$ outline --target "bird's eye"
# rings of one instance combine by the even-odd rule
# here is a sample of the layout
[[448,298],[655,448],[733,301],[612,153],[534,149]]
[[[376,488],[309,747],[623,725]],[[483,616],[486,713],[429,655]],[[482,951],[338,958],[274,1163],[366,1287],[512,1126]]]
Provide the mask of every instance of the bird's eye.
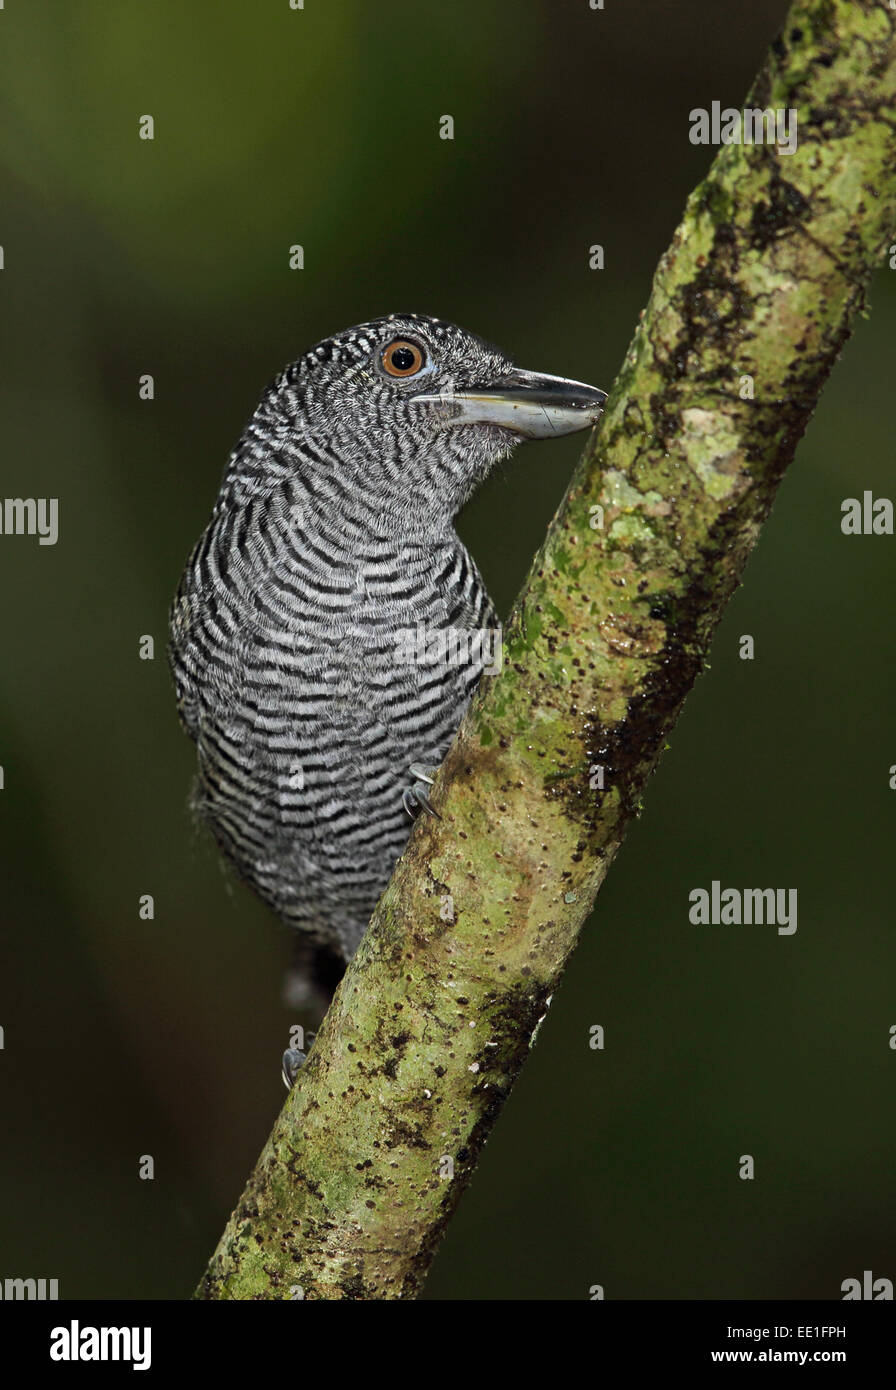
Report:
[[414,342],[402,339],[395,339],[382,352],[382,366],[390,376],[402,378],[412,376],[419,372],[424,363],[424,353]]

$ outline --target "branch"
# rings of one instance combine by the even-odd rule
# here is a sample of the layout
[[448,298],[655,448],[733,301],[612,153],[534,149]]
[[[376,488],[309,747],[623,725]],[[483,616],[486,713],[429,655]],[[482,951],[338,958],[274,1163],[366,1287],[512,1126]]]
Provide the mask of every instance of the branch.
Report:
[[896,223],[896,15],[878,0],[797,0],[746,105],[798,111],[798,149],[788,156],[773,145],[725,145],[685,210],[599,427],[591,439],[505,630],[503,670],[483,681],[436,782],[432,798],[442,820],[421,817],[196,1294],[204,1299],[413,1298],[517,1074],[685,696],[702,668],[714,628],[743,568]]

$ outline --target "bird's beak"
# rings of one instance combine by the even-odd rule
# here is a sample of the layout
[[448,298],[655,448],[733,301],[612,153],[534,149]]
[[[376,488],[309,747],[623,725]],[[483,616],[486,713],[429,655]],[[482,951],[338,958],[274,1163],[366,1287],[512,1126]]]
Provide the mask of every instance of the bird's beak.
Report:
[[438,405],[444,412],[445,423],[450,426],[467,424],[496,425],[529,438],[543,438],[575,432],[597,423],[608,393],[581,382],[515,368],[494,385],[467,391],[422,395],[409,398],[416,404]]

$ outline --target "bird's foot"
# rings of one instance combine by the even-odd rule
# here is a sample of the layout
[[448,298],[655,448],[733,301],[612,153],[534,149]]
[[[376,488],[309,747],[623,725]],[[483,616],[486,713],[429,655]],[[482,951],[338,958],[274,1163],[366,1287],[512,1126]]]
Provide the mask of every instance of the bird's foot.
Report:
[[282,1064],[282,1077],[287,1090],[291,1089],[294,1084],[298,1074],[306,1060],[306,1053],[297,1049],[288,1049],[283,1053]]
[[433,783],[438,767],[428,767],[414,762],[409,769],[410,776],[415,779],[413,785],[405,790],[402,797],[404,809],[412,819],[416,819],[421,808],[431,816],[441,819],[440,815],[432,806],[428,797],[428,789]]

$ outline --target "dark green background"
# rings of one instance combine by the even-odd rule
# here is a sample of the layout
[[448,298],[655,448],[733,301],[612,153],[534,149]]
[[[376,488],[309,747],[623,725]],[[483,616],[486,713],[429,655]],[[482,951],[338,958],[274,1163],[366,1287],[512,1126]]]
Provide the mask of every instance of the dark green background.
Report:
[[[63,1296],[186,1297],[198,1277],[284,1097],[277,1070],[291,1019],[279,1002],[287,936],[193,831],[186,807],[194,750],[178,727],[164,655],[166,610],[188,550],[205,523],[228,452],[273,373],[327,333],[395,309],[449,317],[510,350],[522,365],[610,386],[686,197],[713,155],[688,143],[690,107],[741,103],[787,8],[780,0],[611,0],[597,13],[584,0],[308,1],[303,12],[277,3],[8,3],[0,15],[2,495],[60,498],[59,544],[2,536],[2,883],[0,1277],[58,1277]],[[892,1023],[893,685],[893,537],[842,537],[839,504],[848,495],[892,495],[894,274],[883,266],[871,290],[874,309],[845,351],[663,760],[520,1080],[440,1252],[426,1292],[430,1298],[585,1298],[595,1282],[612,1298],[839,1298],[841,1281],[866,1269],[896,1279]],[[460,526],[505,613],[572,471],[580,439],[525,447],[475,498]],[[798,887],[799,931],[788,939],[765,927],[692,927],[687,893],[718,878],[724,885]],[[138,376],[155,375],[156,400],[138,401]],[[155,116],[155,142],[136,138],[141,114]],[[138,1181],[138,1157],[155,1156],[155,1181]],[[755,636],[756,660],[738,660],[740,634]],[[305,246],[305,271],[288,270],[290,244]],[[606,269],[588,270],[590,244],[604,244]],[[740,1154],[756,1157],[755,1181],[738,1179]],[[155,636],[156,660],[138,660],[140,635]],[[142,893],[155,895],[155,921],[137,917]],[[606,1050],[589,1050],[591,1024],[606,1027]],[[457,122],[454,142],[437,138],[443,113]]]

